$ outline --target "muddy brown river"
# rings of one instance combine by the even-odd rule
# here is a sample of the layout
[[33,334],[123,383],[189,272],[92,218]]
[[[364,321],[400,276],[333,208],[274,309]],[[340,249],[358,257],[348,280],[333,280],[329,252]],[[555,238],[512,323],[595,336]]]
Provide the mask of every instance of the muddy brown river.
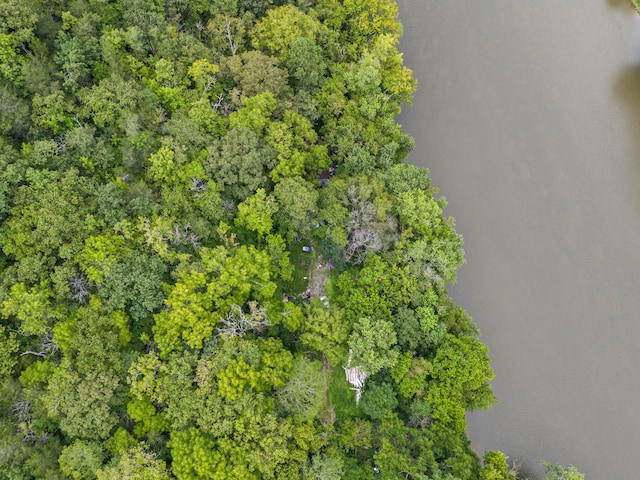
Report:
[[604,0],[398,0],[404,31],[401,49],[420,84],[412,107],[406,107],[398,120],[417,141],[409,162],[430,168],[434,184],[450,202],[446,212],[456,218],[458,231],[464,236],[467,262],[451,290],[451,296],[473,316],[489,349],[496,378],[492,384],[499,403],[488,411],[469,414],[469,433],[477,452],[498,448],[520,463],[523,474],[541,476],[540,459],[577,466],[589,480],[636,480],[640,478],[640,149],[640,20],[624,1]]

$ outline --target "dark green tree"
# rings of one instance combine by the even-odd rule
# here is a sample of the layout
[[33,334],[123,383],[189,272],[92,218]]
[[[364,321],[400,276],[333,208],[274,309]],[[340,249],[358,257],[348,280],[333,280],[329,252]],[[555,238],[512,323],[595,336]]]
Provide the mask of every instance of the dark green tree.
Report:
[[233,129],[229,131],[227,135],[217,141],[209,148],[207,157],[204,163],[205,170],[225,195],[236,201],[240,201],[252,194],[259,188],[264,188],[269,186],[267,171],[275,165],[276,153],[270,148],[253,132],[247,128],[242,128],[237,130]]

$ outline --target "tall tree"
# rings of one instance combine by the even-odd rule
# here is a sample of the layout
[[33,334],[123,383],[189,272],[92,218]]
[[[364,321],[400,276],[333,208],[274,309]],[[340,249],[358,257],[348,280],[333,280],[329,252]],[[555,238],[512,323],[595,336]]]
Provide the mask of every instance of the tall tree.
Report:
[[209,149],[207,158],[204,163],[205,170],[210,177],[215,180],[216,184],[221,190],[223,194],[239,202],[249,196],[259,188],[265,188],[269,186],[267,171],[273,167],[276,156],[275,152],[269,147],[249,128],[231,129],[227,135],[212,144]]
[[264,18],[255,25],[251,33],[252,43],[255,48],[282,59],[286,58],[290,44],[296,39],[300,37],[306,37],[315,40],[321,29],[320,23],[314,18],[304,13],[293,5],[284,5],[284,6],[273,8],[269,10]]
[[97,470],[96,475],[97,480],[124,480],[128,479],[145,480],[168,480],[171,478],[165,462],[157,457],[154,453],[150,451],[143,444],[131,448],[123,453],[116,465],[107,467]]

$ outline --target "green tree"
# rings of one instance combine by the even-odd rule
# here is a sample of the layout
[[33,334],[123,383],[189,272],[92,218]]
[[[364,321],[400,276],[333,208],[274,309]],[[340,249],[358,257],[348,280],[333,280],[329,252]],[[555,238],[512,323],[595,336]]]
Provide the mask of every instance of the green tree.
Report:
[[80,251],[85,239],[98,226],[95,217],[95,187],[91,181],[78,175],[76,170],[72,169],[43,184],[33,183],[19,188],[14,199],[15,205],[12,209],[1,238],[5,254],[14,256],[18,261],[30,256],[40,254],[46,257],[55,256],[65,259],[70,259]]
[[330,363],[335,366],[346,359],[347,350],[346,345],[350,329],[344,317],[343,311],[335,307],[325,308],[319,299],[312,298],[307,308],[307,319],[301,328],[302,332],[300,338],[305,345],[326,356]]
[[252,50],[239,55],[227,58],[225,65],[229,75],[233,78],[237,86],[231,93],[233,101],[237,104],[241,106],[245,98],[251,97],[268,91],[278,98],[282,97],[288,88],[287,82],[288,78],[287,70],[279,67],[278,59],[269,56],[256,50]]
[[157,0],[134,0],[124,5],[123,18],[126,24],[138,28],[142,38],[152,42],[157,43],[165,25],[164,3]]
[[313,188],[313,186],[300,177],[285,178],[277,183],[274,189],[274,195],[278,202],[279,210],[276,217],[279,220],[280,228],[288,233],[288,239],[296,235],[308,236],[312,231],[315,226],[314,221],[314,213],[316,212],[319,195],[318,191]]
[[276,391],[276,398],[278,402],[286,412],[293,414],[304,420],[309,420],[314,418],[322,407],[323,400],[322,395],[324,390],[323,385],[323,379],[319,362],[310,362],[301,355],[295,358],[290,376],[286,383]]
[[457,270],[464,262],[464,252],[462,248],[463,240],[454,230],[453,219],[444,217],[442,210],[446,204],[445,199],[435,200],[427,191],[414,189],[402,192],[398,196],[397,210],[401,226],[407,228],[407,233],[418,237],[414,243],[406,247],[404,255],[414,276],[430,281],[455,283]]
[[480,469],[479,476],[480,480],[516,480],[516,475],[508,466],[507,461],[508,457],[502,452],[496,450],[486,451],[483,458],[483,464]]
[[391,384],[384,382],[379,384],[369,381],[366,386],[362,399],[359,405],[364,413],[374,420],[381,420],[386,414],[391,412],[397,407],[398,403],[395,392]]
[[204,162],[204,166],[207,173],[216,183],[224,195],[240,201],[249,196],[260,188],[268,187],[267,170],[273,167],[276,156],[275,152],[265,144],[254,132],[247,128],[231,129],[227,135],[212,144],[208,151],[208,156]]
[[88,442],[81,440],[75,440],[71,445],[64,447],[59,458],[60,470],[62,474],[75,480],[91,480],[96,478],[96,472],[101,466],[105,456],[100,444],[96,442]]
[[148,450],[144,444],[133,447],[124,452],[116,465],[106,467],[97,471],[96,476],[97,480],[168,480],[171,478],[165,462],[157,457],[153,452]]
[[9,81],[17,85],[22,84],[22,79],[20,69],[20,58],[17,53],[20,46],[26,46],[34,37],[34,32],[38,17],[31,4],[14,0],[7,0],[0,8],[0,75]]
[[364,266],[360,271],[346,272],[340,275],[337,283],[340,293],[337,299],[344,307],[348,320],[352,323],[363,317],[375,316],[384,319],[390,319],[394,307],[408,301],[412,290],[415,286],[408,281],[406,272],[387,263],[379,255],[369,255],[366,260]]
[[275,199],[272,195],[267,196],[264,188],[259,188],[256,193],[238,205],[238,213],[235,220],[235,224],[257,233],[259,238],[262,239],[273,229],[273,216],[278,210],[278,205],[275,201]]
[[84,114],[89,117],[98,128],[102,129],[110,127],[122,130],[124,130],[125,115],[135,109],[140,98],[140,91],[139,87],[135,82],[115,76],[103,80],[81,96],[84,103]]
[[304,475],[305,480],[339,480],[343,478],[344,473],[343,462],[342,458],[336,455],[316,454],[311,458],[311,462]]
[[[111,180],[112,169],[118,165],[113,151],[103,138],[96,135],[96,129],[89,125],[83,125],[74,127],[65,133],[65,142],[64,149],[78,169],[86,174],[92,175],[101,182],[107,182]],[[97,186],[98,190],[102,185]]]
[[152,313],[159,309],[164,298],[164,293],[162,289],[162,282],[165,278],[167,267],[159,258],[139,251],[132,251],[107,275],[98,293],[103,300],[106,308],[111,312],[125,310],[134,322],[141,322],[148,318]]
[[326,71],[327,67],[322,48],[312,40],[305,36],[301,36],[293,40],[289,46],[286,59],[286,63],[292,83],[298,88],[304,90],[313,91],[321,87],[325,80]]
[[0,120],[0,134],[3,135],[13,136],[19,139],[23,137],[27,132],[29,126],[30,110],[30,106],[28,102],[19,96],[15,89],[9,85],[3,84],[0,87]]
[[14,368],[17,363],[17,357],[16,355],[19,350],[20,345],[15,332],[6,332],[6,327],[0,324],[0,381],[4,381],[8,377],[12,375]]
[[546,480],[584,480],[585,475],[580,473],[574,466],[564,467],[556,464],[552,464],[542,461],[543,464],[546,468]]
[[98,371],[102,371],[116,374],[123,371],[120,356],[120,347],[125,345],[130,338],[127,319],[123,314],[117,314],[108,315],[98,298],[92,297],[87,305],[79,308],[75,314],[56,324],[53,330],[55,342],[69,360],[73,359],[74,368],[81,374],[87,374]]
[[269,175],[275,182],[285,178],[305,175],[306,171],[315,173],[329,168],[330,160],[325,146],[316,144],[318,137],[310,121],[303,116],[291,110],[286,110],[281,121],[274,121],[267,127],[265,141],[278,152],[278,164]]
[[379,174],[389,190],[395,195],[412,190],[417,190],[430,191],[430,185],[429,170],[425,168],[419,168],[413,165],[403,163],[399,163],[391,166],[383,172]]
[[215,0],[216,6],[211,9],[219,12],[209,20],[206,26],[206,31],[210,39],[211,45],[214,51],[222,53],[226,56],[230,55],[233,56],[246,50],[248,43],[247,33],[254,23],[255,18],[253,14],[245,11],[236,15],[227,13],[231,11],[237,12],[237,6],[238,0]]
[[300,37],[307,37],[314,41],[321,30],[321,26],[319,22],[311,16],[304,13],[296,7],[292,5],[285,5],[280,7],[270,9],[262,20],[256,23],[251,33],[251,37],[254,48],[283,59],[287,56],[289,45],[296,39]]
[[406,351],[399,359],[391,371],[391,375],[397,386],[398,393],[405,398],[409,398],[418,393],[423,392],[426,386],[426,378],[431,369],[431,364],[425,358],[414,356],[411,351]]
[[214,325],[235,305],[245,305],[249,299],[265,304],[275,292],[276,284],[271,281],[271,261],[267,252],[251,247],[242,246],[228,252],[222,246],[215,249],[203,248],[201,252],[202,260],[201,270],[185,269],[179,274],[177,282],[170,290],[165,301],[166,309],[155,315],[154,336],[162,352],[166,354],[176,349],[181,349],[183,341],[192,348],[201,349],[204,341],[212,337]]
[[375,317],[363,317],[354,325],[354,329],[349,338],[349,348],[353,351],[352,364],[358,366],[369,375],[373,375],[384,368],[393,368],[399,356],[399,352],[392,347],[396,344],[396,335],[391,322],[387,320],[379,319]]
[[95,14],[86,14],[78,19],[67,13],[63,18],[63,22],[74,23],[73,27],[63,24],[63,31],[58,32],[58,38],[56,42],[57,52],[55,59],[60,68],[60,74],[63,86],[72,91],[76,90],[82,85],[89,84],[91,68],[98,58],[99,52],[98,34],[96,24],[99,19]]
[[119,377],[113,372],[91,372],[85,375],[81,375],[71,367],[70,361],[63,361],[48,382],[47,395],[42,397],[48,413],[53,418],[59,421],[59,426],[63,433],[72,437],[93,440],[106,439],[119,421],[114,408],[120,400],[118,395]]
[[3,302],[0,311],[1,316],[6,319],[15,318],[19,323],[19,330],[22,334],[29,335],[41,335],[49,332],[54,319],[56,315],[50,300],[52,295],[49,285],[45,282],[28,289],[24,283],[18,283],[12,286],[7,299]]
[[396,414],[389,414],[382,419],[375,436],[375,442],[376,452],[374,456],[375,462],[379,469],[381,478],[389,480],[402,477],[413,478],[429,477],[433,473],[439,474],[440,472],[436,464],[433,451],[433,445],[429,437],[422,432],[406,427]]

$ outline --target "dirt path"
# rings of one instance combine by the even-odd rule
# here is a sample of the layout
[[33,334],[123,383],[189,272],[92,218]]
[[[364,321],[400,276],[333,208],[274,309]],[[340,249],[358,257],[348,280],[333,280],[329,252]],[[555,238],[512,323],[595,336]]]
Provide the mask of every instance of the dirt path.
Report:
[[309,272],[309,290],[310,296],[321,297],[326,297],[326,285],[331,265],[325,262],[321,254],[318,254],[314,262],[310,265]]

